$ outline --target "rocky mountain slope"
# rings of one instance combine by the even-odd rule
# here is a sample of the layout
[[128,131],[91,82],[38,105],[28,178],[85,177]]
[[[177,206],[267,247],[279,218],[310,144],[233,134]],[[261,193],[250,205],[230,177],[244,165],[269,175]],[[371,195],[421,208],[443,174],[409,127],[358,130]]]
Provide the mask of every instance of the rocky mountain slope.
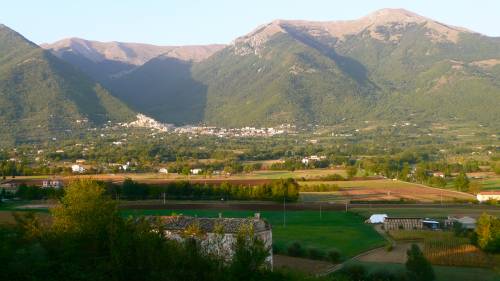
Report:
[[68,38],[49,44],[42,44],[41,47],[51,51],[54,55],[75,65],[92,77],[102,83],[106,83],[110,78],[119,76],[130,71],[152,59],[161,55],[167,57],[187,61],[199,62],[205,59],[224,47],[224,45],[182,46],[159,46],[147,44],[135,43],[113,42],[103,42],[87,40],[79,38]]

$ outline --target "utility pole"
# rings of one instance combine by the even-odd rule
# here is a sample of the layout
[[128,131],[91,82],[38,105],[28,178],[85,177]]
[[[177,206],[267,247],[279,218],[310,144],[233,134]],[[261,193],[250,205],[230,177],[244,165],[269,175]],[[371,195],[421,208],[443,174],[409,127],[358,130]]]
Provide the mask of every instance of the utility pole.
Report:
[[348,212],[348,202],[346,199],[345,206],[345,212]]
[[166,205],[166,194],[167,193],[163,192],[163,205]]

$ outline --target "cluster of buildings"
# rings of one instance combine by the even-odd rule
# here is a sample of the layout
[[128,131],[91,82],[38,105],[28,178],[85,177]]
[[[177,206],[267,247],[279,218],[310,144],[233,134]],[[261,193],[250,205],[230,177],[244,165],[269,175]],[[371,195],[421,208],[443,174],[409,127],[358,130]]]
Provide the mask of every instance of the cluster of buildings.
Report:
[[124,127],[128,127],[145,128],[154,129],[159,131],[164,132],[170,131],[173,127],[173,125],[169,124],[165,124],[157,121],[145,115],[141,114],[137,114],[136,118],[138,118],[134,121],[129,123],[121,124]]
[[223,128],[207,126],[187,126],[176,128],[172,132],[179,134],[208,135],[222,137],[269,137],[293,132],[294,126],[290,125],[281,125],[275,128],[274,127],[266,128],[265,127],[259,128],[254,127],[232,128]]
[[416,217],[391,217],[386,214],[374,214],[365,222],[373,224],[381,224],[384,230],[421,230],[426,229],[431,230],[448,229],[452,228],[454,224],[458,223],[465,229],[470,230],[474,230],[476,226],[476,219],[466,216],[455,217],[453,216],[449,216],[445,219],[436,219]]
[[313,162],[319,161],[327,158],[325,157],[327,156],[321,156],[313,155],[311,156],[305,157],[301,159],[301,161],[304,165],[308,165]]

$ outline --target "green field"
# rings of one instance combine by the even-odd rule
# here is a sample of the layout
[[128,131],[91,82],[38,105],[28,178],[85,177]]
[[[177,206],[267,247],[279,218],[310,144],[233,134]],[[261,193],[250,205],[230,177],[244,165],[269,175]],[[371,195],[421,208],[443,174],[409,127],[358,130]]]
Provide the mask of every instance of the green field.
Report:
[[483,190],[500,190],[500,178],[496,178],[494,179],[489,179],[481,181],[482,186]]
[[338,174],[344,177],[348,176],[347,175],[346,171],[342,169],[311,169],[307,170],[301,170],[289,171],[277,170],[255,171],[248,174],[234,175],[229,178],[236,179],[244,179],[248,178],[257,179],[270,179],[293,178],[305,178],[312,179],[334,174]]
[[388,214],[389,216],[404,217],[421,217],[444,218],[450,215],[455,216],[468,216],[477,217],[486,212],[486,213],[500,217],[500,208],[493,207],[486,209],[482,209],[470,207],[462,207],[458,208],[454,207],[444,208],[400,208],[392,207],[394,208],[386,207],[382,208],[378,207],[372,208],[353,208],[349,211],[354,212],[366,218],[370,216],[371,214],[380,213]]
[[[308,248],[316,248],[323,251],[327,251],[333,249],[339,250],[344,257],[350,257],[367,250],[375,247],[384,245],[385,241],[371,226],[364,224],[363,218],[353,213],[337,212],[323,212],[320,219],[320,212],[310,211],[292,211],[286,213],[286,226],[283,226],[283,212],[275,211],[261,212],[261,216],[266,219],[272,224],[273,230],[273,244],[280,249],[285,249],[290,244],[295,241],[300,242],[303,247]],[[217,217],[219,212],[215,211],[201,210],[184,210],[180,211],[172,210],[127,210],[122,213],[127,216],[152,215],[169,215],[173,213],[202,217]],[[253,216],[253,212],[249,211],[222,211],[223,217],[248,217]]]
[[[437,266],[433,266],[436,274],[436,281],[448,281],[452,280],[461,281],[500,281],[500,274],[492,270],[485,269],[479,268],[459,267]],[[357,264],[362,265],[367,268],[367,272],[374,272],[383,270],[395,273],[405,271],[404,264],[386,263],[362,262],[357,261],[356,261],[346,263],[349,264]]]

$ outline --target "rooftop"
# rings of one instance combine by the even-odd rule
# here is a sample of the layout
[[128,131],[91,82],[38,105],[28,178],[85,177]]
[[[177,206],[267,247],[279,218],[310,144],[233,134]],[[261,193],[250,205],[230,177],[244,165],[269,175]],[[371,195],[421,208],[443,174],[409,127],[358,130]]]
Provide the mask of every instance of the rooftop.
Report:
[[181,216],[163,216],[160,218],[166,230],[184,230],[188,227],[194,224],[198,224],[203,232],[208,233],[212,233],[217,225],[222,226],[224,233],[236,233],[244,226],[251,224],[256,233],[272,229],[271,225],[266,221],[258,217],[250,218],[201,218],[179,215]]
[[500,195],[500,190],[495,190],[493,191],[483,191],[477,194],[480,195]]

